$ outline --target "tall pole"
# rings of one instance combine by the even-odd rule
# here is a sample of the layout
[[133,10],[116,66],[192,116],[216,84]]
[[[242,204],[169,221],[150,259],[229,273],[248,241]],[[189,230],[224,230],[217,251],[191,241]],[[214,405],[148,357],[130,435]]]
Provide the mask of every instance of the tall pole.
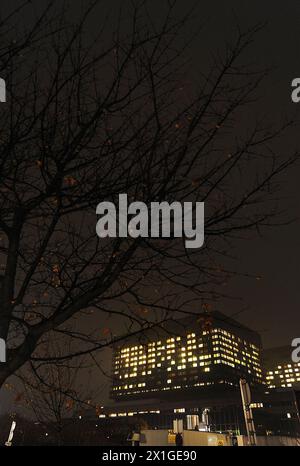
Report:
[[240,388],[243,407],[244,414],[248,440],[250,446],[256,446],[257,444],[256,434],[254,422],[252,413],[251,404],[251,394],[249,385],[245,379],[240,379]]
[[5,79],[0,78],[0,102],[6,102],[6,84],[4,80]]

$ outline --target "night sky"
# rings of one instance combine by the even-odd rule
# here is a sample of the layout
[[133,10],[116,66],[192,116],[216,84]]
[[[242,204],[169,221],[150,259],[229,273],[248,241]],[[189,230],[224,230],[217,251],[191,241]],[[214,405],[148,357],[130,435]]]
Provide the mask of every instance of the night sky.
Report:
[[[225,39],[232,37],[233,28],[236,23],[243,29],[265,21],[266,25],[259,34],[249,53],[249,61],[263,67],[275,67],[260,90],[261,100],[255,109],[268,120],[275,121],[295,115],[299,118],[300,104],[291,103],[291,82],[293,78],[300,77],[300,3],[296,0],[285,2],[272,2],[229,0],[225,2],[214,0],[199,2],[194,16],[202,27],[202,31],[188,52],[191,65],[191,79],[202,66],[206,67],[210,52],[223,47]],[[238,272],[244,272],[254,276],[261,276],[261,279],[239,277],[231,281],[227,292],[238,299],[227,300],[218,309],[229,315],[237,314],[237,318],[243,323],[261,333],[265,347],[289,345],[292,339],[300,336],[299,296],[300,224],[298,220],[290,225],[267,230],[262,237],[252,237],[244,241],[238,241],[232,253],[236,258],[229,264]],[[299,212],[300,192],[298,181],[300,177],[300,166],[294,166],[290,172],[283,175],[282,180],[283,187],[280,208],[288,213],[291,218],[296,218]],[[99,8],[99,18],[95,15],[90,28],[94,29],[101,22],[105,12],[109,10],[116,12],[120,4],[126,5],[126,1],[111,0],[102,2]],[[300,122],[299,126],[283,138],[279,150],[291,152],[300,146],[299,136]],[[195,4],[194,0],[178,1],[177,15],[182,14],[190,7]],[[162,0],[152,0],[150,10],[153,15],[159,15]],[[70,10],[77,7],[80,2],[71,1]],[[46,4],[40,0],[32,3]]]
[[[300,228],[299,220],[285,227],[267,231],[263,237],[240,242],[233,253],[236,257],[236,268],[257,276],[262,276],[262,280],[240,278],[231,283],[232,294],[242,298],[243,304],[239,302],[233,305],[236,310],[247,308],[238,316],[241,321],[260,332],[266,347],[290,344],[291,340],[298,335],[300,328],[299,303],[299,270],[300,248],[299,244]],[[274,2],[230,1],[224,2],[201,2],[203,6],[203,17],[207,18],[204,28],[205,44],[200,40],[199,45],[200,49],[219,47],[225,37],[229,36],[236,21],[244,28],[259,22],[266,22],[266,26],[257,38],[257,42],[253,46],[251,59],[262,66],[273,67],[272,71],[264,83],[263,94],[260,105],[261,110],[266,119],[273,118],[290,118],[295,115],[298,120],[300,107],[290,101],[290,84],[293,78],[300,76],[300,41],[299,37],[300,15],[300,3],[294,0],[290,1],[285,4]],[[299,167],[295,167],[283,177],[283,197],[280,203],[280,209],[289,213],[291,218],[298,218],[300,197],[299,182]],[[299,147],[299,126],[287,137],[283,138],[280,150],[289,151]],[[227,302],[224,309],[228,314],[232,313],[231,305]],[[197,61],[197,52],[196,47],[193,51],[195,61]]]
[[[234,29],[238,23],[242,30],[250,28],[259,23],[266,23],[249,50],[249,56],[244,58],[258,67],[273,69],[260,88],[260,102],[255,106],[254,115],[243,115],[246,125],[248,117],[257,115],[267,121],[278,123],[282,120],[292,118],[299,120],[300,106],[291,102],[291,80],[300,76],[300,4],[295,0],[286,3],[230,0],[222,2],[216,0],[196,2],[192,0],[178,3],[177,11],[179,16],[197,3],[193,26],[199,24],[202,30],[188,51],[191,67],[191,86],[196,86],[197,69],[207,68],[211,52],[223,49],[225,41],[233,37]],[[300,333],[300,324],[299,309],[300,299],[298,282],[300,257],[300,224],[298,219],[293,224],[264,231],[262,237],[253,236],[249,239],[236,242],[231,252],[235,259],[228,265],[238,272],[244,272],[262,279],[239,277],[231,282],[226,292],[237,298],[220,303],[220,310],[237,317],[241,322],[260,332],[265,347],[290,345],[291,340]],[[279,208],[295,220],[299,215],[300,192],[298,183],[300,172],[300,166],[295,166],[282,176],[282,195]],[[289,153],[300,148],[299,133],[299,125],[282,138],[279,150],[283,153]],[[150,12],[158,18],[162,2],[155,0],[151,2]],[[116,1],[109,2],[111,8],[116,11],[121,2]]]
[[[268,121],[276,121],[287,118],[299,119],[300,104],[293,104],[290,97],[291,89],[290,84],[293,78],[300,76],[300,4],[296,0],[292,0],[286,3],[230,0],[224,2],[216,1],[199,2],[197,21],[201,22],[203,32],[195,40],[191,53],[193,66],[200,69],[210,52],[222,48],[224,41],[231,37],[236,24],[246,29],[258,23],[266,23],[249,52],[249,62],[262,67],[271,67],[272,71],[265,81],[260,91],[261,99],[255,110]],[[298,219],[292,224],[266,231],[263,236],[258,238],[254,236],[244,241],[237,242],[232,254],[235,258],[230,265],[235,270],[262,277],[261,280],[240,277],[232,281],[227,292],[239,299],[225,302],[221,310],[230,315],[235,315],[243,323],[260,332],[265,347],[290,345],[291,340],[300,333],[300,319],[299,312],[300,296],[299,292],[300,234],[300,224]],[[280,209],[288,214],[290,218],[297,219],[299,212],[300,193],[299,186],[300,167],[298,165],[282,177],[282,198],[280,202]],[[294,130],[282,138],[279,150],[288,153],[300,147],[299,134],[300,128],[297,124]],[[179,2],[182,9],[194,5],[193,1]]]

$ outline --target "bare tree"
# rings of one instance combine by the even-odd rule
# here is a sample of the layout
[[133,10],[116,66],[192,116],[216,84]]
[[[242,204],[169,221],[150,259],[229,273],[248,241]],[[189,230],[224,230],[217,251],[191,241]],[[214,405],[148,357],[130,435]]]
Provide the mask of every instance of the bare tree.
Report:
[[[95,415],[100,413],[101,409],[95,402],[96,392],[86,375],[84,386],[79,379],[79,373],[84,369],[85,363],[76,361],[76,366],[72,367],[61,362],[55,365],[46,366],[42,367],[40,371],[36,371],[34,366],[32,366],[32,371],[21,371],[17,378],[21,379],[24,390],[18,393],[16,399],[24,402],[39,423],[54,437],[57,444],[64,444],[64,435],[69,426],[68,420],[76,416],[80,416],[80,411],[93,410]],[[62,352],[53,347],[52,354],[59,356]],[[72,434],[75,435],[74,429]]]
[[[297,154],[281,155],[276,149],[276,142],[289,123],[270,128],[256,122],[246,130],[239,125],[240,117],[257,97],[257,89],[265,74],[247,66],[243,59],[244,52],[252,43],[259,27],[243,32],[237,28],[235,41],[225,47],[223,53],[212,56],[209,69],[203,69],[196,85],[187,82],[188,67],[184,61],[189,42],[183,34],[190,14],[178,20],[175,2],[170,2],[159,20],[152,20],[147,10],[147,2],[130,3],[131,11],[124,19],[121,12],[113,26],[108,21],[97,28],[97,34],[88,33],[91,17],[98,14],[97,1],[84,8],[77,19],[69,19],[67,4],[52,0],[29,21],[26,29],[20,27],[20,17],[33,12],[32,2],[26,2],[0,20],[0,74],[7,82],[7,103],[1,103],[0,178],[0,261],[1,273],[0,336],[8,342],[8,361],[0,366],[0,385],[28,361],[41,374],[44,364],[61,363],[85,354],[94,359],[94,353],[117,340],[109,327],[100,334],[99,329],[107,316],[116,316],[125,334],[141,332],[172,317],[172,312],[190,313],[195,300],[201,305],[218,298],[220,286],[230,275],[221,262],[228,249],[228,242],[242,231],[253,230],[276,223],[278,178],[297,158]],[[182,238],[169,240],[137,238],[98,239],[95,232],[96,205],[103,200],[116,201],[120,193],[127,193],[130,201],[205,201],[205,246],[199,250],[186,250]],[[55,337],[66,341],[66,352],[58,356],[49,350],[49,344]]]

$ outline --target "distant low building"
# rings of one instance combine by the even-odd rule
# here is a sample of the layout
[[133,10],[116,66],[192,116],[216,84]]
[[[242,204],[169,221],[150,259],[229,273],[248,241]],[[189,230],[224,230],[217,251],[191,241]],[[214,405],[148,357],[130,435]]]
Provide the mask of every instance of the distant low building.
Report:
[[268,349],[263,351],[263,365],[265,372],[265,376],[266,382],[269,388],[292,388],[290,387],[300,388],[300,363],[294,363],[291,358],[292,347],[288,346],[279,347]]

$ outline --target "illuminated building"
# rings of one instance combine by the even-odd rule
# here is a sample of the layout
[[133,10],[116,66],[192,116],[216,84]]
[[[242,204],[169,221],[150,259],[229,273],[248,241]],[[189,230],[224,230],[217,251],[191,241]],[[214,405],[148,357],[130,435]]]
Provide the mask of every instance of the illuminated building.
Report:
[[[286,436],[294,439],[300,437],[300,391],[292,387],[269,389],[266,385],[261,363],[261,342],[258,334],[230,318],[219,312],[210,312],[177,320],[170,320],[162,327],[149,330],[138,337],[128,339],[121,344],[114,347],[111,396],[113,400],[95,413],[94,409],[86,416],[97,424],[101,422],[101,427],[119,430],[121,425],[128,431],[128,426],[147,425],[149,429],[173,429],[176,422],[181,422],[184,429],[239,435],[247,435],[239,385],[240,378],[246,378],[251,386],[251,407],[257,435],[270,436]],[[287,368],[291,361],[289,352],[285,357]],[[276,356],[275,361],[276,369],[279,363]]]
[[291,358],[292,348],[288,346],[281,347],[264,350],[263,355],[266,382],[269,388],[289,388],[293,387],[300,388],[300,363],[294,363]]
[[205,313],[177,320],[169,320],[163,327],[149,330],[137,339],[130,339],[114,348],[111,398],[116,400],[138,398],[167,396],[185,392],[195,392],[202,388],[218,387],[222,386],[237,387],[241,377],[246,378],[251,385],[260,385],[263,379],[260,358],[261,344],[259,335],[236,321],[216,311],[211,313]]

